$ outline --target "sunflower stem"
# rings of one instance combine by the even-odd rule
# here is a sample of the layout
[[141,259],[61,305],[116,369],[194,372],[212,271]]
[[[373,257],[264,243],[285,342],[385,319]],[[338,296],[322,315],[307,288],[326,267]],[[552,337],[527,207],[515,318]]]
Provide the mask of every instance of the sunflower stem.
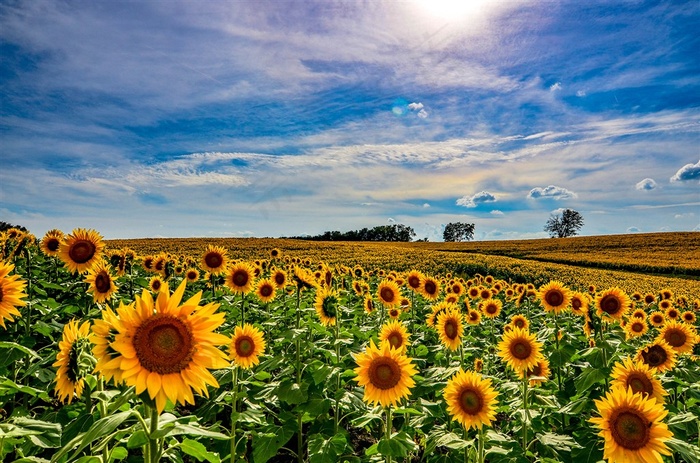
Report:
[[234,463],[236,459],[236,426],[238,417],[237,414],[237,399],[238,391],[239,367],[234,367],[232,372],[233,376],[232,408],[231,415],[231,422],[230,445],[230,462]]
[[[31,273],[31,267],[30,254],[29,250],[25,247],[24,251],[26,259],[27,283],[26,294],[31,295],[31,291],[32,287],[31,282],[32,282]],[[31,330],[31,323],[32,307],[31,296],[27,302],[27,308],[28,306],[27,314],[25,322],[26,322],[26,336],[29,337]]]
[[[387,406],[385,410],[386,412],[385,439],[390,440],[391,439],[392,425],[392,417],[391,406]],[[391,463],[392,459],[391,455],[387,455],[386,458],[387,463]]]
[[159,441],[157,438],[153,438],[153,435],[157,432],[159,423],[159,413],[156,407],[150,407],[150,427],[148,435],[149,442],[148,445],[148,451],[149,463],[156,463],[160,461],[160,456]]
[[483,427],[483,426],[479,428],[478,441],[478,454],[477,458],[478,463],[484,463],[485,459],[485,453],[484,455],[485,445],[485,431]]
[[[560,358],[561,358],[559,338],[559,329],[558,318],[556,310],[554,311],[555,331],[555,336],[556,348]],[[556,368],[558,388],[560,392],[562,391],[561,368],[558,361]]]
[[[98,398],[97,406],[100,413],[100,418],[105,418],[107,415],[107,407],[106,403]],[[109,449],[106,443],[102,450],[102,457],[103,463],[109,463]],[[104,380],[101,376],[97,382],[97,391],[100,392],[104,391]]]
[[523,411],[522,434],[522,447],[527,459],[527,450],[528,436],[527,438],[528,431],[527,429],[530,418],[528,407],[528,378],[526,373],[523,379]]
[[245,293],[241,293],[241,326],[242,328],[245,324]]
[[[334,434],[338,434],[339,425],[340,409],[339,405],[341,382],[340,373],[338,370],[336,381],[335,407],[334,420]],[[340,343],[338,342],[339,336],[339,331],[340,313],[336,319],[334,334],[335,332],[335,337],[336,359],[335,364],[337,368],[340,364]]]

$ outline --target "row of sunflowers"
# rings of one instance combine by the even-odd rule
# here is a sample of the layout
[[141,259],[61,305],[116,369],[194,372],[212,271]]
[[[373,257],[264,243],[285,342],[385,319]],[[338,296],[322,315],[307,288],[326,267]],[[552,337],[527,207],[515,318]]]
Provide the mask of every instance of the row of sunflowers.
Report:
[[574,283],[551,280],[538,284],[489,275],[430,271],[423,261],[403,270],[314,259],[281,246],[261,249],[258,257],[238,258],[231,250],[212,243],[198,254],[140,253],[126,247],[110,249],[96,230],[76,229],[69,234],[51,229],[41,240],[17,229],[0,235],[2,255],[0,262],[0,455],[2,461],[101,462],[125,461],[366,462],[380,461],[472,462],[696,462],[700,460],[700,374],[697,323],[700,301],[697,293],[682,294],[669,287],[634,291],[616,286],[597,287],[589,281]]

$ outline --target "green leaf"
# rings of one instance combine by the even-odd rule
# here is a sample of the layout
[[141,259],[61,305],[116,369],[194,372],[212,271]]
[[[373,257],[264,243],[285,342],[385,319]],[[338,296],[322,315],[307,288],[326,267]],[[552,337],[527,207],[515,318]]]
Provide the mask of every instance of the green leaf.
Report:
[[559,349],[555,349],[550,355],[549,359],[551,367],[559,367],[567,365],[573,356],[577,351],[575,347],[571,345],[565,344],[567,345],[562,345]]
[[7,432],[0,426],[0,437],[26,437],[35,445],[42,448],[55,448],[60,447],[61,441],[61,433],[62,429],[60,423],[53,423],[22,417],[14,418],[8,425],[10,431]]
[[73,456],[75,456],[82,450],[96,440],[109,434],[129,418],[134,415],[135,411],[129,410],[104,417],[97,421],[84,433],[80,434],[63,446],[52,458],[52,462],[58,461],[62,458],[72,449],[77,446]]
[[339,455],[342,455],[347,446],[347,441],[345,435],[341,434],[337,434],[325,440],[321,434],[315,434],[309,437],[308,446],[309,457],[310,463],[337,463]]
[[0,341],[0,349],[16,349],[36,359],[41,359],[41,357],[34,351],[20,344],[12,342],[6,341]]
[[211,452],[207,451],[205,446],[201,443],[197,441],[189,439],[184,439],[180,446],[180,447],[184,453],[193,457],[201,462],[206,461],[210,463],[220,463],[220,459],[218,454]]
[[536,436],[541,444],[559,451],[563,451],[570,452],[572,448],[581,447],[574,439],[569,436],[552,433],[537,433]]
[[143,446],[148,443],[148,438],[146,434],[143,430],[138,430],[131,434],[127,442],[127,448],[131,449],[135,448],[139,448]]
[[596,383],[601,383],[605,381],[606,376],[600,369],[594,368],[588,368],[581,373],[576,379],[575,382],[576,390],[580,393],[587,390]]
[[278,450],[287,443],[297,430],[297,423],[293,420],[289,420],[282,426],[274,426],[270,427],[263,433],[258,434],[253,437],[253,463],[264,463],[277,454]]
[[283,380],[278,387],[277,394],[279,400],[291,405],[294,405],[306,402],[308,399],[308,384],[304,383],[300,385],[289,380]]
[[406,457],[408,453],[416,449],[417,447],[415,443],[406,433],[402,431],[388,439],[386,438],[381,439],[378,443],[377,449],[383,456],[402,457],[400,458]]
[[221,440],[228,440],[230,437],[219,432],[209,430],[199,426],[196,422],[190,423],[184,423],[176,422],[174,423],[169,423],[169,426],[163,426],[151,436],[158,439],[168,436],[183,435],[203,437]]
[[680,440],[675,438],[672,438],[667,441],[668,446],[673,450],[678,453],[682,455],[686,461],[691,462],[696,462],[700,461],[700,447]]
[[113,448],[110,452],[109,459],[110,457],[110,462],[115,461],[119,461],[124,459],[128,457],[129,452],[128,451],[125,447],[118,446]]
[[454,450],[460,450],[465,448],[471,444],[471,442],[465,440],[461,437],[456,434],[451,432],[448,432],[443,435],[436,441],[436,445],[448,448]]

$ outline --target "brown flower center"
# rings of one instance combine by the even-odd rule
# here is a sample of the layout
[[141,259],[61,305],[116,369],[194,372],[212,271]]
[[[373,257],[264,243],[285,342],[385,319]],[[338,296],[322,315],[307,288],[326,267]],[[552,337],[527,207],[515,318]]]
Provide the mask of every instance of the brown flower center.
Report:
[[651,424],[647,418],[632,410],[624,410],[613,414],[610,420],[610,430],[613,438],[618,445],[629,450],[636,450],[645,446],[650,439],[650,428]]
[[194,271],[189,271],[187,274],[187,279],[190,280],[196,280],[198,276],[198,274]]
[[450,320],[446,320],[444,327],[444,332],[447,338],[451,340],[457,338],[458,334],[458,329],[457,322],[452,319],[448,319]]
[[459,397],[459,403],[460,407],[464,413],[471,415],[475,415],[482,411],[483,405],[483,400],[481,394],[476,390],[469,388],[465,388],[461,393]]
[[633,392],[638,393],[645,393],[650,396],[653,392],[653,385],[651,381],[648,376],[642,373],[638,372],[633,372],[627,376],[626,386],[632,388]]
[[284,274],[280,273],[276,273],[274,277],[274,279],[277,285],[283,285],[285,282],[285,278]]
[[272,295],[273,293],[273,289],[269,284],[268,286],[267,284],[260,287],[260,295],[263,297],[268,297]]
[[525,320],[520,318],[518,318],[514,320],[514,326],[518,328],[525,328],[526,324]]
[[58,249],[60,245],[60,241],[58,239],[52,238],[48,240],[46,244],[46,248],[48,249],[52,252],[56,252]]
[[520,341],[520,340],[511,344],[510,351],[512,356],[520,360],[523,360],[529,358],[532,352],[532,347],[529,342],[525,341]]
[[213,269],[217,269],[221,267],[223,263],[223,256],[217,252],[210,252],[205,255],[204,261],[208,267]]
[[673,347],[679,347],[684,345],[687,339],[686,334],[682,330],[678,329],[670,329],[666,331],[664,336],[664,340]]
[[498,311],[498,306],[495,304],[488,304],[486,307],[486,313],[487,313],[491,315],[496,314]]
[[575,310],[580,310],[582,306],[582,302],[577,298],[573,298],[571,302],[572,308]]
[[664,364],[669,356],[666,351],[661,345],[654,345],[642,353],[643,362],[648,365],[652,367],[657,367]]
[[255,345],[253,339],[247,335],[243,335],[238,337],[235,342],[235,348],[236,354],[240,357],[248,357],[254,353]]
[[185,369],[190,363],[195,350],[194,339],[189,326],[180,319],[169,315],[155,315],[142,323],[138,328],[133,338],[133,345],[137,356],[142,366],[149,371],[161,374],[177,373]]
[[420,278],[416,276],[410,276],[408,279],[408,284],[411,288],[415,289],[419,287],[420,285]]
[[437,288],[436,284],[432,281],[429,280],[425,282],[424,286],[424,290],[427,294],[432,295],[433,295],[437,292]]
[[644,323],[640,322],[633,322],[630,328],[632,332],[638,333],[642,333],[644,331],[645,325]]
[[383,301],[386,302],[393,302],[395,296],[394,292],[391,288],[385,287],[380,291],[380,296]]
[[608,294],[601,299],[600,304],[601,310],[605,312],[610,315],[616,315],[621,309],[621,304],[619,300],[616,296],[612,294]]
[[158,291],[160,290],[161,286],[161,281],[159,280],[154,280],[151,284],[152,290],[157,292]]
[[100,293],[108,293],[111,288],[111,278],[106,272],[102,271],[96,276],[95,281],[95,286],[96,290]]
[[382,390],[387,390],[392,388],[398,384],[401,378],[401,370],[397,362],[391,358],[381,357],[380,358],[374,359],[369,368],[368,374],[371,384],[375,387]]
[[664,317],[660,315],[654,315],[652,318],[652,322],[656,324],[663,324],[664,320]]
[[403,344],[403,337],[398,333],[394,332],[389,335],[387,339],[391,346],[397,349],[401,347]]
[[247,271],[243,270],[238,270],[233,273],[231,280],[233,284],[238,287],[245,287],[249,280],[249,275]]
[[562,292],[558,290],[549,290],[545,295],[545,300],[550,306],[557,307],[563,303],[564,299]]
[[68,254],[72,261],[78,264],[83,264],[87,262],[92,259],[95,254],[96,250],[96,246],[92,241],[88,240],[77,240],[69,249]]

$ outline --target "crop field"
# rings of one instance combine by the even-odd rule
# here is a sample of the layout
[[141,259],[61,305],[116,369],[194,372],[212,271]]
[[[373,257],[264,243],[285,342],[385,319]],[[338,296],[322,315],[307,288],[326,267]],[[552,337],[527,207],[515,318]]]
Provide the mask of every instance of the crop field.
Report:
[[307,462],[311,463],[362,462],[650,462],[697,463],[700,459],[700,376],[698,324],[700,313],[700,241],[696,232],[518,241],[451,243],[373,243],[211,238],[104,240],[98,230],[49,231],[43,238],[12,228],[0,235],[0,462]]

